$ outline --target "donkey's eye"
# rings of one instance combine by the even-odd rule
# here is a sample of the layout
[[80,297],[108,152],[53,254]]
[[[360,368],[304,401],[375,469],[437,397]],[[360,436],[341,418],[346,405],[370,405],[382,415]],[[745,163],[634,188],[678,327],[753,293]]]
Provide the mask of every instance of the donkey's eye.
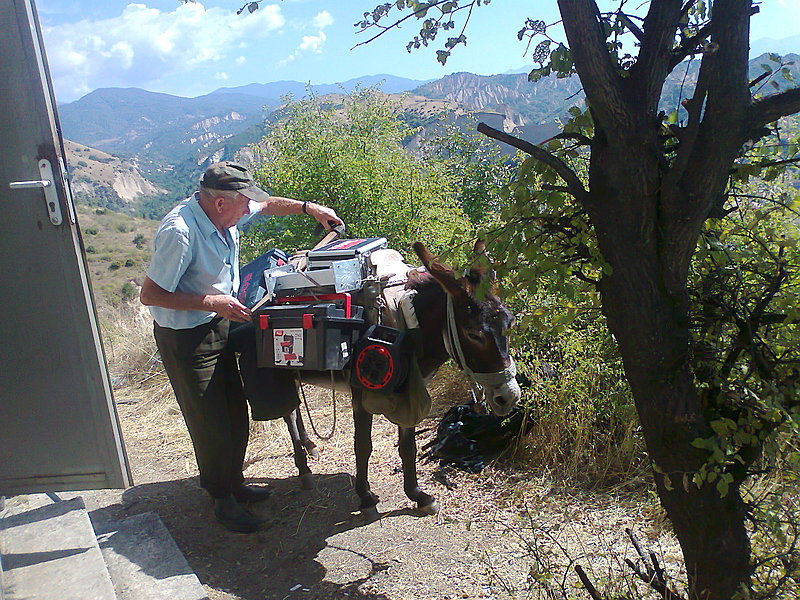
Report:
[[468,338],[472,341],[477,343],[481,343],[483,340],[482,336],[478,333],[469,331],[467,331],[466,334]]

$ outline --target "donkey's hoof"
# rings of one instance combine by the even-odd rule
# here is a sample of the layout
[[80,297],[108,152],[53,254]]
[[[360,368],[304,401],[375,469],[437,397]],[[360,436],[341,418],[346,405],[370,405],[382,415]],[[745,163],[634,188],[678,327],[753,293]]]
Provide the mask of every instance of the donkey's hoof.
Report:
[[420,513],[424,515],[434,515],[439,513],[440,507],[436,501],[432,501],[432,502],[426,505],[422,506],[418,505],[416,510]]
[[368,522],[373,522],[379,518],[379,513],[376,506],[373,506],[360,509],[360,514],[363,519]]
[[311,458],[315,459],[319,458],[321,453],[320,452],[319,448],[315,445],[311,447],[306,447],[306,451],[308,456]]
[[301,488],[305,490],[311,490],[316,488],[316,482],[312,473],[307,473],[299,476],[300,480]]

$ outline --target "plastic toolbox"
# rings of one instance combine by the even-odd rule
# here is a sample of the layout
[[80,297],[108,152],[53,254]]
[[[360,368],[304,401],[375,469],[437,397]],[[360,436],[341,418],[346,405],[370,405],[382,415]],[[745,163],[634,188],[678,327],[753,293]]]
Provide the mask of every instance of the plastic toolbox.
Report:
[[348,297],[344,306],[331,302],[308,304],[285,304],[265,306],[257,310],[254,317],[256,327],[257,363],[260,368],[285,368],[307,370],[343,370],[351,357],[354,345],[365,328],[362,306],[351,306]]

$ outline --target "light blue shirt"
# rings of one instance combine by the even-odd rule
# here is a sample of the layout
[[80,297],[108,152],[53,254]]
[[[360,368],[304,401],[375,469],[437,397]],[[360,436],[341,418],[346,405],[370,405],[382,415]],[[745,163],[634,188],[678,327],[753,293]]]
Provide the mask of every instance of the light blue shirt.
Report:
[[[195,193],[172,209],[163,219],[155,235],[152,259],[146,275],[160,287],[169,292],[181,292],[197,295],[233,294],[239,288],[239,232],[237,227],[242,225],[258,212],[259,205],[251,201],[250,212],[237,225],[222,232],[216,228],[199,204],[199,194]],[[216,316],[214,312],[175,310],[150,305],[149,310],[154,319],[160,326],[173,329],[188,329],[207,322]]]

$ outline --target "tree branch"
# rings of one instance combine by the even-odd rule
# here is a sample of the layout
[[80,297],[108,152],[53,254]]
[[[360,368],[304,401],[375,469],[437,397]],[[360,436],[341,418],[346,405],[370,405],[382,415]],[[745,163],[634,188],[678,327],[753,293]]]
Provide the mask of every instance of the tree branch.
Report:
[[658,103],[663,83],[670,70],[670,54],[674,41],[675,33],[681,13],[682,5],[681,0],[664,0],[659,2],[651,2],[643,24],[643,37],[638,59],[635,65],[631,70],[631,76],[635,78],[644,96],[647,107],[655,109]]
[[697,48],[703,40],[709,37],[712,33],[712,23],[710,22],[698,30],[696,34],[684,40],[679,47],[673,50],[670,65],[670,71],[683,61],[686,57],[697,53]]
[[800,88],[795,88],[754,101],[750,108],[750,121],[754,129],[757,129],[775,121],[782,117],[790,115],[800,111]]
[[618,12],[618,17],[638,40],[641,42],[644,36],[644,32],[633,22],[629,16],[621,11]]
[[510,145],[523,151],[552,168],[566,183],[570,193],[585,206],[589,204],[591,198],[576,173],[561,159],[547,151],[526,141],[510,135],[502,131],[493,128],[482,122],[478,124],[477,130],[487,136]]
[[631,529],[627,528],[625,530],[636,550],[644,569],[640,569],[634,562],[626,558],[625,562],[643,582],[650,585],[650,587],[661,595],[664,600],[684,600],[681,596],[669,588],[666,579],[666,575],[663,569],[660,565],[654,552],[645,553]]
[[748,59],[751,4],[740,0],[715,0],[712,20],[712,47],[703,56],[694,97],[685,105],[691,118],[688,127],[691,142],[677,152],[679,157],[673,166],[674,176],[670,181],[670,185],[678,185],[683,192],[683,199],[672,208],[675,213],[685,214],[686,231],[698,231],[726,180],[731,165],[747,138],[748,130],[747,116],[751,101],[749,86]]
[[560,133],[550,138],[547,141],[554,139],[562,139],[566,140],[569,139],[579,142],[578,146],[579,145],[591,146],[593,142],[591,138],[579,133]]
[[605,600],[602,595],[598,592],[591,581],[588,577],[583,568],[579,565],[575,565],[574,568],[580,579],[585,588],[593,600]]
[[622,78],[617,72],[617,66],[612,59],[607,48],[605,35],[599,19],[599,10],[594,0],[557,0],[575,66],[586,94],[587,102],[606,131],[623,132],[631,125],[628,121],[629,110],[624,96]]
[[[397,28],[404,22],[409,19],[425,12],[431,8],[437,7],[449,0],[433,0],[433,1],[401,18],[398,19],[388,26],[379,24],[377,20],[373,20],[372,23],[362,25],[361,31],[364,31],[370,27],[379,27],[381,31],[365,41],[356,44],[351,50],[357,47],[368,44],[385,34],[389,30]],[[474,0],[467,5],[459,7],[449,13],[449,15],[465,8],[469,8],[471,13]]]

